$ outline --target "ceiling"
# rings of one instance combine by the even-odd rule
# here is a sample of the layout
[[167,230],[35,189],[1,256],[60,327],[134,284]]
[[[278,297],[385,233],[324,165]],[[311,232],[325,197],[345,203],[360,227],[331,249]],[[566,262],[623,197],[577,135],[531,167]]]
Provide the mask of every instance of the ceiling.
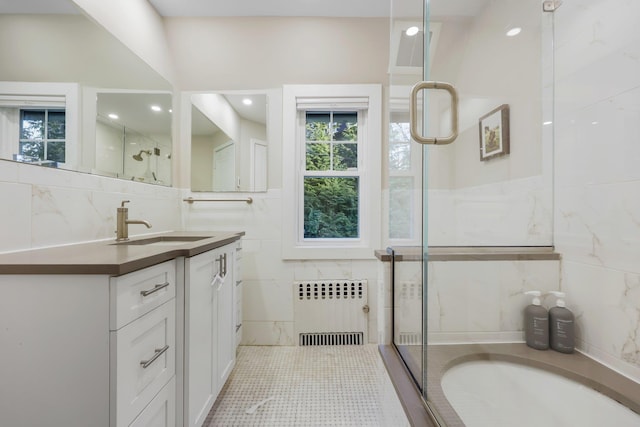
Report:
[[[200,16],[205,17],[246,16],[310,16],[333,17],[389,17],[392,3],[394,16],[399,17],[415,16],[416,10],[420,9],[421,0],[148,0],[160,15],[168,17],[189,17]],[[69,0],[0,0],[0,13],[80,13],[75,5]],[[474,16],[490,0],[432,0],[430,4],[430,13],[433,17],[448,16]]]
[[347,17],[382,17],[389,16],[390,0],[243,0],[148,0],[162,16],[308,16]]

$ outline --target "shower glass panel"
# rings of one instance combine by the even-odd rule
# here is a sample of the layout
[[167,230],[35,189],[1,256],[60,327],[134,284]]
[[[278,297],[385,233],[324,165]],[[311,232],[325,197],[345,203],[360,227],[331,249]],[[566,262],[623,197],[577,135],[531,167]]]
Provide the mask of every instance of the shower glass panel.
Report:
[[[542,0],[392,0],[391,27],[389,126],[389,236],[393,252],[393,341],[430,408],[446,424],[448,414],[458,417],[447,403],[440,383],[443,367],[465,352],[520,351],[524,345],[522,311],[529,302],[523,293],[529,289],[558,290],[559,264],[551,256],[553,241],[553,145],[551,128],[553,93],[552,57],[553,13],[542,12]],[[408,137],[409,95],[412,85],[422,80],[449,82],[457,88],[459,99],[459,137],[450,145],[419,145]],[[452,103],[446,91],[422,91],[419,127],[425,136],[449,136]]]

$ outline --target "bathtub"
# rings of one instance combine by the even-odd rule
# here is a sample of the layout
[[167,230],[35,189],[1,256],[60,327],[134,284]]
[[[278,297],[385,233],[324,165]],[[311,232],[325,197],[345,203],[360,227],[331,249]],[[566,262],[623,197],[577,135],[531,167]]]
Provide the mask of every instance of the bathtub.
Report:
[[489,426],[494,427],[578,427],[593,426],[640,427],[640,415],[623,405],[588,387],[570,379],[536,368],[517,363],[503,361],[473,360],[450,366],[444,373],[441,379],[441,387],[447,400],[467,427]]

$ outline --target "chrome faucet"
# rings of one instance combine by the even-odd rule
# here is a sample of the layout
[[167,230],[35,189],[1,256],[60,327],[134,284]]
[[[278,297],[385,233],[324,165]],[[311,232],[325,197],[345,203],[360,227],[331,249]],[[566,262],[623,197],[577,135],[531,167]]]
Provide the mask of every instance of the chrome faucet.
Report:
[[124,204],[130,202],[129,200],[125,200],[121,202],[121,207],[117,208],[117,227],[116,234],[117,236],[116,241],[124,241],[129,240],[128,235],[128,224],[142,224],[149,228],[153,227],[148,221],[142,220],[128,220],[128,209]]

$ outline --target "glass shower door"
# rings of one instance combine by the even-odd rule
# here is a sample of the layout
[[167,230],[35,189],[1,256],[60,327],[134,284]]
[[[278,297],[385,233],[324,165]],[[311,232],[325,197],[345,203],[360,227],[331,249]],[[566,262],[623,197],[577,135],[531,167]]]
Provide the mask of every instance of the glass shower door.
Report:
[[[495,344],[522,342],[522,309],[526,303],[523,291],[548,284],[558,278],[539,266],[516,261],[524,251],[545,251],[553,245],[552,135],[549,123],[552,112],[552,14],[543,12],[541,0],[393,0],[391,18],[389,177],[389,237],[395,253],[394,272],[393,341],[423,395],[435,413],[451,412],[441,386],[442,371],[463,350],[481,351]],[[411,87],[421,80],[452,83],[456,88],[459,104],[455,121],[452,97],[446,90],[421,90],[416,106],[418,122],[414,125],[422,136],[442,138],[452,134],[454,120],[458,125],[458,138],[449,145],[420,145],[407,136]],[[412,222],[412,208],[419,208],[421,222]],[[402,224],[413,224],[410,232]]]
[[392,263],[393,303],[393,316],[392,328],[393,342],[417,385],[422,391],[423,379],[423,323],[422,236],[422,197],[423,147],[411,139],[409,101],[412,87],[427,78],[424,73],[425,67],[425,13],[426,4],[425,0],[392,0],[389,74],[390,78],[389,103],[389,142],[388,155],[389,209],[388,232],[390,244],[395,249]]

